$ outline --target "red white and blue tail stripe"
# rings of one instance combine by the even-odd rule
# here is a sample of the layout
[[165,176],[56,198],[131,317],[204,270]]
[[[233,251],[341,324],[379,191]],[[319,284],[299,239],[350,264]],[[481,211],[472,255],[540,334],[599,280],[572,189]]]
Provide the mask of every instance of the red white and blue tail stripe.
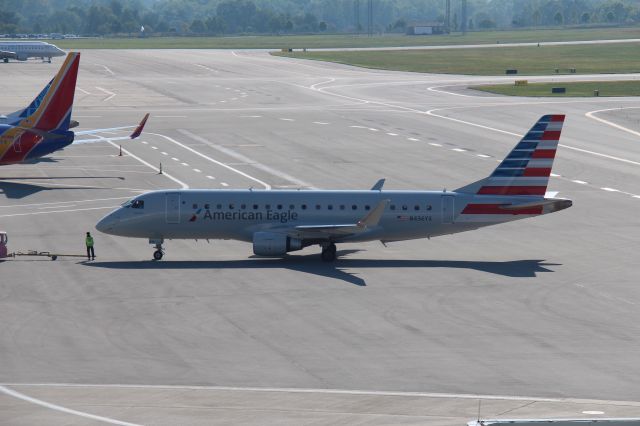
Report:
[[561,132],[565,117],[564,115],[544,115],[537,122],[488,178],[484,180],[477,192],[480,195],[507,195],[544,196],[546,191]]

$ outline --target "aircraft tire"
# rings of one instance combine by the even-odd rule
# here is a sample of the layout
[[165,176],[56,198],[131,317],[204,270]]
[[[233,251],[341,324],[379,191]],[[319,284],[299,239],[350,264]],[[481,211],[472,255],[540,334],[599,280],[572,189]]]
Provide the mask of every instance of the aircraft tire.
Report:
[[163,257],[163,252],[160,250],[156,250],[153,254],[153,258],[158,261],[162,259]]
[[328,246],[327,247],[322,249],[321,256],[322,260],[326,262],[332,262],[336,260],[336,247],[333,243]]

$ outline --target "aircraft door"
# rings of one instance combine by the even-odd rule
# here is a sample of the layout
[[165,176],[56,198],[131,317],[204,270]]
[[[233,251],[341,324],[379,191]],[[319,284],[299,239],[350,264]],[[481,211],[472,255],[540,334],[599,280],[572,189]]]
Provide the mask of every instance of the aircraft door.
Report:
[[175,224],[180,223],[180,215],[181,197],[180,193],[167,193],[166,196],[166,222],[171,224]]
[[454,221],[454,195],[444,195],[441,197],[442,201],[442,224],[452,224]]

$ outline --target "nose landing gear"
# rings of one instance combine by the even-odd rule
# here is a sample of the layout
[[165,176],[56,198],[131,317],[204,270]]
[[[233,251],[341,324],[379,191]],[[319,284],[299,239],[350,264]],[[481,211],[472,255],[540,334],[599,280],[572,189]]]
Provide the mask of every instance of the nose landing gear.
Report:
[[151,244],[155,244],[155,246],[156,250],[154,251],[153,256],[154,260],[158,261],[162,259],[164,254],[164,251],[162,245],[164,241],[162,240],[164,239],[150,239],[149,242]]

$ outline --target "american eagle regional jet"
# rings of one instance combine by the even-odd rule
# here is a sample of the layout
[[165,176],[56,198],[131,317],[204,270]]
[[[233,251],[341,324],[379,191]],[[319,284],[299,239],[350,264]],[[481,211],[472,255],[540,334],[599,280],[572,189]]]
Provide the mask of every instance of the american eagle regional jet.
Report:
[[543,215],[565,209],[573,205],[571,200],[545,195],[565,115],[544,115],[528,132],[490,176],[453,191],[382,191],[383,179],[370,190],[359,191],[345,190],[165,190],[148,192],[134,198],[99,221],[95,227],[101,232],[121,236],[147,239],[155,245],[154,260],[161,260],[164,253],[162,245],[166,239],[234,239],[253,243],[253,253],[263,256],[279,256],[313,245],[320,245],[322,261],[336,260],[336,244],[379,240],[384,243],[389,242],[431,237],[467,231],[486,226]]
[[[90,139],[75,140],[76,143],[84,143],[134,139],[140,135],[148,117],[147,113],[138,126],[129,126],[73,132],[70,129],[80,124],[71,119],[72,109],[80,57],[80,53],[73,52],[68,54],[58,73],[31,103],[28,107],[5,116],[0,116],[0,165],[15,164],[34,160],[70,145],[77,135],[88,135]],[[119,130],[128,129],[136,127],[131,135],[124,137],[104,137],[99,134]]]

